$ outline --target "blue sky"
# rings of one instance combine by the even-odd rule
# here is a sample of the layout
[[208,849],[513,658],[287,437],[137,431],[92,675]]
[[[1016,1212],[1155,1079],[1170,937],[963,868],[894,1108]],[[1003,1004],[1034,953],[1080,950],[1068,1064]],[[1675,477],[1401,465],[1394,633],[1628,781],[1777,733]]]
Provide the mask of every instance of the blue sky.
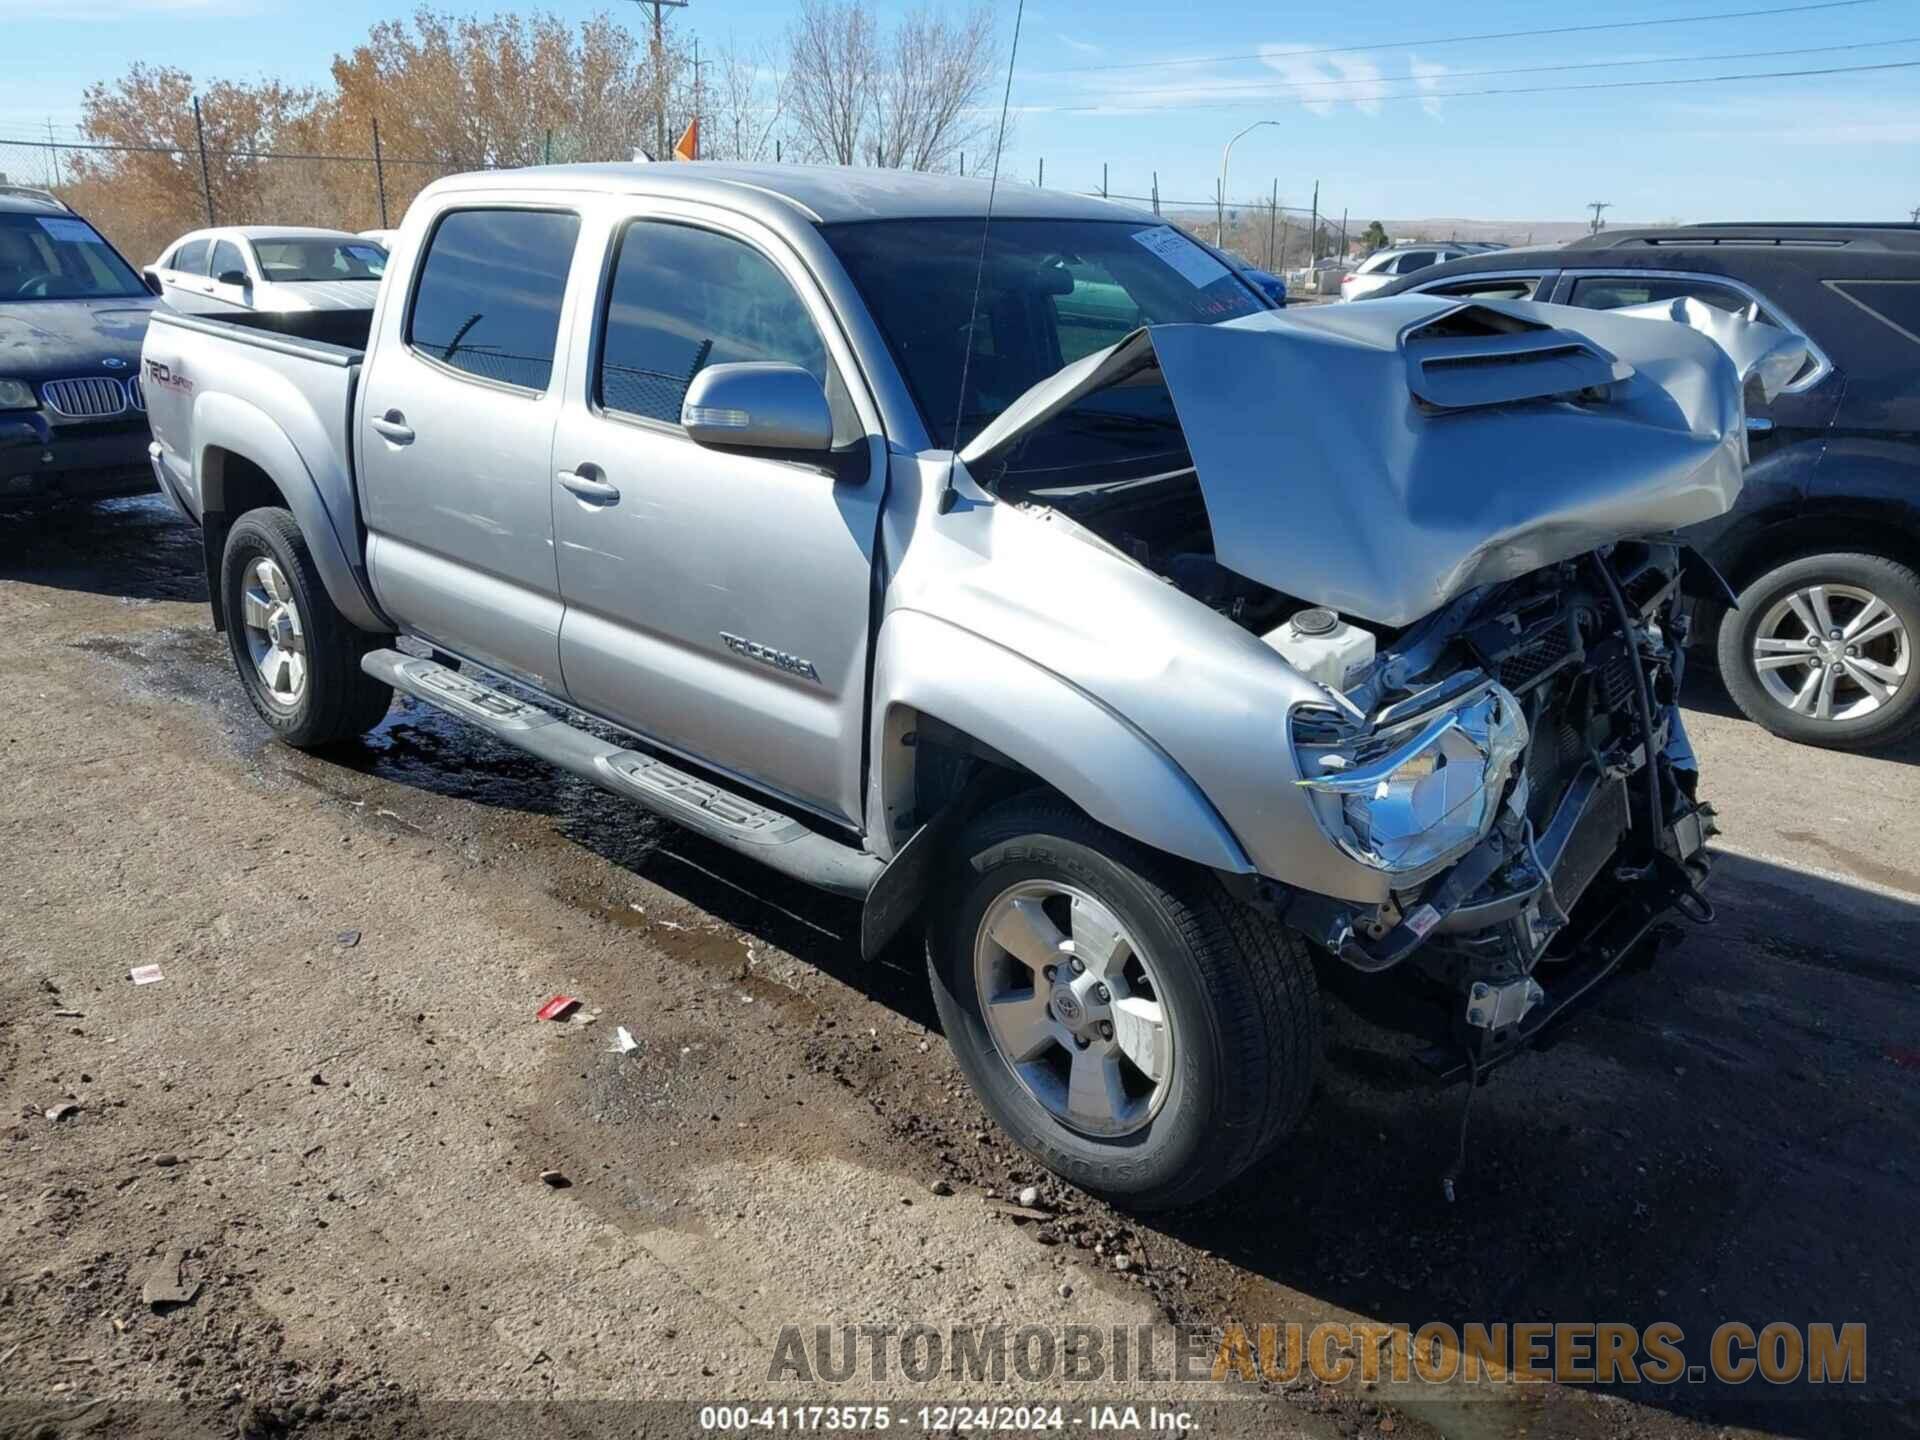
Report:
[[[1280,122],[1251,132],[1235,147],[1229,198],[1263,197],[1277,178],[1283,203],[1305,205],[1317,177],[1324,209],[1366,217],[1577,220],[1590,200],[1612,201],[1611,218],[1904,218],[1920,201],[1920,67],[1748,82],[1449,98],[1449,92],[1920,62],[1920,7],[1907,0],[1875,0],[1794,14],[1443,44],[1442,37],[1777,7],[1792,0],[1626,0],[1592,6],[1485,0],[1467,8],[1384,0],[1341,7],[1261,4],[1248,0],[1103,0],[1098,6],[1031,0],[1025,15],[1013,92],[1016,138],[1008,166],[1030,182],[1043,156],[1050,186],[1098,189],[1104,161],[1114,192],[1145,192],[1156,170],[1164,196],[1210,198],[1224,140],[1255,119]],[[83,86],[140,60],[181,66],[203,77],[325,79],[328,62],[392,9],[356,0],[321,5],[263,0],[0,0],[0,138],[73,132]],[[710,43],[774,39],[792,10],[784,0],[695,0],[675,20]],[[598,5],[557,3],[558,14],[583,19]],[[1012,0],[994,0],[1005,32],[1012,27]],[[887,16],[907,8],[898,0],[874,0]]]

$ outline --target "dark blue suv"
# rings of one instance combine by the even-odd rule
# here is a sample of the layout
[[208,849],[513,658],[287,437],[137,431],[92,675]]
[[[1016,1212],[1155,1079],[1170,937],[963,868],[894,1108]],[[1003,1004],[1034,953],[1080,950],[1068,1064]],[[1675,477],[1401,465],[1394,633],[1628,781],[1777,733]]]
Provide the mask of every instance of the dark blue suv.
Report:
[[0,186],[0,506],[38,502],[78,502],[153,491],[155,483],[147,454],[149,430],[138,376],[141,346],[156,299],[138,273],[94,228],[47,192]]

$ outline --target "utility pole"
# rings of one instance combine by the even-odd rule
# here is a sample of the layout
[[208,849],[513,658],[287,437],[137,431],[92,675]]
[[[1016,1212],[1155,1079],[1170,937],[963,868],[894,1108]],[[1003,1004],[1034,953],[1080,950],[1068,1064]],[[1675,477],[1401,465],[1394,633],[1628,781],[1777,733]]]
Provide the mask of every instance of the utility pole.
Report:
[[206,213],[209,227],[217,224],[210,182],[210,175],[204,128],[199,100],[196,94],[192,102],[196,131]]
[[1588,207],[1593,213],[1589,228],[1590,234],[1596,234],[1606,226],[1601,214],[1605,209],[1612,208],[1611,202],[1589,202]]
[[[1317,249],[1318,245],[1318,196],[1319,183],[1317,179],[1314,185],[1310,223],[1308,267],[1311,272],[1318,259]],[[1317,294],[1317,276],[1314,286]]]
[[1343,208],[1340,230],[1340,246],[1339,255],[1344,263],[1347,253],[1347,243],[1348,211]]
[[1271,273],[1275,273],[1275,234],[1278,212],[1277,189],[1277,176],[1272,183],[1272,194],[1270,204],[1269,229],[1266,269]]
[[651,54],[656,94],[656,145],[654,156],[655,160],[664,160],[669,154],[666,111],[667,91],[665,71],[665,49],[662,10],[663,6],[685,8],[690,0],[636,0],[639,5],[652,7],[652,27]]
[[1920,206],[1916,206],[1910,213],[1911,223],[1920,224]]
[[1152,206],[1153,212],[1157,217],[1160,213],[1160,203],[1157,170],[1152,172]]
[[389,228],[387,201],[384,182],[384,165],[377,116],[372,118],[373,156],[375,169],[381,229]]
[[59,158],[59,154],[55,142],[55,130],[50,115],[46,121],[48,140],[48,154],[56,188],[64,184]]
[[[693,42],[693,121],[697,128],[701,118],[703,107],[703,93],[701,77],[701,66],[711,61],[702,62],[699,55],[699,38],[695,36]],[[696,143],[695,158],[699,158],[700,136],[696,127]]]

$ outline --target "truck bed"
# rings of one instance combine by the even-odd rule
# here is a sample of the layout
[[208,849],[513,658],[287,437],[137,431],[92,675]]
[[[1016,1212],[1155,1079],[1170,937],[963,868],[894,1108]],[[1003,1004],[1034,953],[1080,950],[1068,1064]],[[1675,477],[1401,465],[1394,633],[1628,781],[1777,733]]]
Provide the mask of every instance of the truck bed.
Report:
[[323,347],[329,351],[347,351],[356,361],[364,354],[371,328],[372,310],[296,312],[263,312],[237,311],[223,315],[183,312],[164,305],[155,311],[155,317],[193,329],[211,327],[211,333],[244,342],[251,338],[263,342],[278,340]]
[[360,529],[352,463],[352,418],[361,365],[371,328],[371,310],[281,314],[239,312],[220,317],[183,313],[164,306],[154,311],[144,345],[142,381],[161,485],[195,521],[224,508],[220,479],[225,453],[238,453],[272,474],[310,537],[324,530],[337,540],[340,569],[349,570],[359,561]]

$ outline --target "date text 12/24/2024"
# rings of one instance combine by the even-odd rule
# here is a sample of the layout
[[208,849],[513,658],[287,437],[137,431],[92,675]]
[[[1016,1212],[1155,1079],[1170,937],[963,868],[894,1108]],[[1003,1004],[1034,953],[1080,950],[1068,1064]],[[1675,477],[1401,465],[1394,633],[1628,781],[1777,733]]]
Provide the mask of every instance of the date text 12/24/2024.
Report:
[[1137,1433],[1189,1434],[1195,1419],[1189,1411],[1154,1406],[1090,1405],[1072,1413],[1062,1405],[938,1404],[896,1409],[888,1405],[740,1405],[702,1406],[698,1420],[702,1431],[725,1433],[771,1431],[881,1432],[897,1429],[911,1433],[1011,1433],[1080,1430],[1090,1433]]

